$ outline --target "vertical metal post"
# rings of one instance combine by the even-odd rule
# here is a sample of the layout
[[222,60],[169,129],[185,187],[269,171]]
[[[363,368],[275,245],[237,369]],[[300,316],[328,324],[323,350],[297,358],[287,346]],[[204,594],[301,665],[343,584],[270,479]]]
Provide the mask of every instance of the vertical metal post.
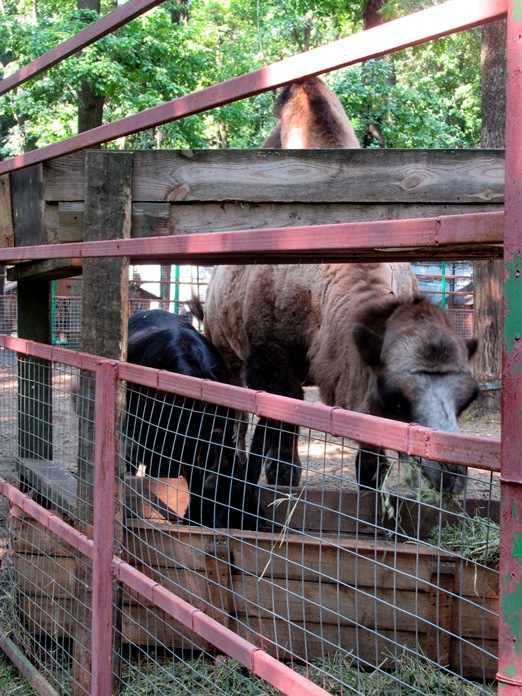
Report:
[[110,696],[112,692],[113,646],[113,582],[112,563],[114,552],[115,528],[116,430],[116,407],[117,399],[116,362],[103,361],[98,364],[96,377],[95,438],[94,507],[93,553],[92,640],[92,672],[91,693],[100,696]]
[[522,692],[522,0],[509,0],[508,6],[506,162],[505,187],[504,290],[503,394],[502,399],[502,462],[501,485],[502,498],[500,576],[499,669],[498,673],[499,693],[503,696],[520,696]]
[[445,309],[446,303],[446,262],[442,260],[441,267],[441,307]]

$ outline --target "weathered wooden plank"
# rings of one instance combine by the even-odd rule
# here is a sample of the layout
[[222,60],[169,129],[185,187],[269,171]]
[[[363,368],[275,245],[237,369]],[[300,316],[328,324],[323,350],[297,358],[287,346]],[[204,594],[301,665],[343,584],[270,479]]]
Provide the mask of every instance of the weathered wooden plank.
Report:
[[[399,631],[382,629],[382,634],[378,635],[372,628],[308,622],[304,625],[278,621],[277,617],[259,618],[250,627],[238,619],[232,627],[238,634],[281,660],[306,657],[307,661],[321,665],[325,658],[337,656],[340,647],[357,646],[357,656],[353,655],[354,664],[394,669],[395,665],[392,656],[400,657],[406,648],[415,653],[421,651],[429,658],[437,660],[437,654],[427,654],[426,634],[413,631]],[[208,645],[179,623],[169,617],[161,610],[125,604],[122,609],[122,633],[124,642],[144,646],[162,646],[172,649],[208,649]],[[47,599],[37,600],[33,597],[19,596],[20,619],[28,631],[34,635],[52,635],[56,638],[70,637],[74,626],[71,617],[71,600],[60,600],[54,603]],[[450,669],[468,679],[494,680],[497,668],[497,640],[477,640],[476,645],[456,637],[451,639],[450,660]]]
[[132,197],[136,201],[215,201],[238,200],[270,202],[274,201],[363,202],[467,202],[502,201],[504,181],[503,152],[495,150],[472,151],[466,150],[362,150],[288,150],[270,151],[266,150],[162,151],[141,151],[135,153],[135,159]]
[[[224,201],[277,202],[420,203],[503,203],[504,152],[500,150],[362,150],[278,150],[137,151],[133,153],[134,161],[132,197],[135,202]],[[82,154],[75,154],[44,164],[44,200],[49,201],[83,201],[84,174]]]
[[497,567],[486,567],[464,559],[460,559],[456,564],[456,571],[455,586],[460,594],[465,597],[469,597],[471,601],[476,601],[480,602],[482,598],[498,600],[499,594],[499,571]]
[[54,203],[49,204],[44,202],[44,219],[45,231],[48,244],[54,244],[60,241],[58,236],[59,228],[59,208],[58,204]]
[[[410,545],[396,545],[392,542],[372,542],[325,535],[316,538],[306,535],[288,534],[280,544],[276,536],[260,532],[256,534],[244,532],[230,537],[231,558],[236,572],[259,577],[263,575],[270,580],[278,578],[327,582],[338,582],[340,577],[346,584],[372,586],[377,583],[380,587],[428,591],[431,586],[433,559],[432,551],[426,547]],[[195,527],[164,525],[145,525],[131,522],[127,527],[124,542],[123,559],[129,562],[167,568],[183,567],[201,572],[205,570],[205,546],[212,538],[213,532]]]
[[54,600],[72,598],[74,590],[74,576],[75,558],[63,556],[49,557],[33,554],[13,554],[13,567],[14,577],[17,589],[25,595]]
[[[121,360],[126,358],[129,293],[129,258],[121,257],[84,260],[81,329],[81,349],[85,352],[112,359]],[[91,151],[85,155],[85,191],[84,240],[96,242],[105,239],[122,240],[130,237],[130,228],[132,155],[128,153],[108,153],[104,151]],[[80,375],[80,395],[90,396],[78,422],[77,496],[81,502],[76,509],[80,525],[91,525],[93,517],[94,461],[94,401],[92,397],[92,374],[82,371]],[[91,617],[83,620],[80,615],[82,604],[88,604],[92,601],[88,589],[92,584],[92,578],[78,562],[75,569],[75,594],[80,600],[74,606],[74,615],[78,622],[72,647],[73,663],[73,678],[81,687],[80,691],[74,689],[75,694],[90,691],[90,675],[81,664],[83,646],[90,641]],[[116,484],[115,519],[121,523],[115,526],[116,534],[114,541],[118,544],[123,516],[123,498],[121,485],[123,462],[119,458],[115,463]],[[120,631],[114,634],[114,669],[118,670]],[[123,384],[119,386],[114,405],[114,409],[121,409],[124,402]],[[122,591],[118,588],[115,593],[121,599]]]
[[[135,238],[179,234],[187,234],[246,229],[259,229],[296,226],[393,219],[402,219],[482,212],[490,212],[503,209],[501,204],[400,204],[396,205],[374,204],[270,203],[254,203],[233,201],[220,204],[213,203],[189,204],[149,203],[141,202],[133,203],[132,212],[131,237]],[[62,243],[82,241],[84,206],[82,202],[63,202],[58,205],[57,241]]]
[[0,176],[0,248],[10,247],[14,246],[14,234],[11,199],[10,176],[8,175]]
[[[172,649],[189,648],[208,650],[211,646],[159,609],[133,605],[123,605],[121,613],[121,638],[124,643],[145,646],[159,646]],[[28,632],[37,636],[52,635],[54,639],[75,637],[76,624],[71,612],[76,603],[74,599],[61,599],[54,601],[48,598],[35,598],[31,596],[20,595],[18,602],[20,620]],[[85,648],[88,655],[88,643]]]
[[[82,350],[103,357],[118,359],[125,359],[128,312],[128,260],[124,258],[85,260],[83,271],[84,287],[82,307]],[[130,237],[130,213],[131,209],[130,188],[132,157],[131,153],[110,153],[103,151],[88,152],[87,165],[87,188],[85,196],[84,241],[99,241],[105,239],[125,239]]]
[[[249,627],[239,622],[237,628],[238,634],[278,658],[283,660],[305,655],[309,662],[320,662],[326,657],[338,654],[339,647],[356,646],[351,655],[354,665],[360,664],[364,667],[378,667],[394,670],[396,666],[395,659],[399,660],[405,651],[416,654],[423,654],[428,658],[438,662],[437,653],[428,653],[429,647],[425,634],[400,631],[384,630],[378,634],[371,629],[306,622],[305,626],[291,625],[272,619],[258,619],[255,627]],[[494,680],[497,668],[497,642],[491,640],[477,641],[477,646],[455,638],[451,645],[451,667],[454,672],[468,679],[486,680]]]
[[43,174],[41,165],[35,165],[30,167],[10,173],[10,181],[13,225],[15,246],[34,245],[47,243],[44,220],[44,205],[42,195],[42,180]]
[[22,281],[25,280],[52,280],[74,276],[81,274],[82,270],[83,264],[81,259],[71,259],[67,260],[57,259],[38,262],[32,262],[17,264],[9,268],[7,274],[8,280]]
[[57,536],[35,521],[16,506],[12,505],[10,510],[9,519],[9,528],[11,547],[15,554],[26,554],[37,555],[41,554],[45,557],[58,556],[74,556],[73,548],[66,544]]
[[46,202],[57,201],[84,201],[85,197],[85,159],[88,151],[73,154],[43,163],[43,198]]
[[[281,621],[302,624],[306,622],[336,625],[359,625],[379,631],[396,629],[402,631],[427,633],[427,638],[434,644],[442,641],[446,647],[448,664],[451,634],[473,639],[496,640],[498,633],[498,600],[491,598],[474,602],[441,588],[432,587],[429,593],[413,589],[401,590],[371,585],[352,587],[343,582],[335,583],[281,579],[267,580],[245,575],[231,574],[228,565],[219,579],[209,573],[175,569],[161,569],[139,566],[139,570],[198,609],[227,625],[231,614],[246,625],[255,625],[258,620],[276,617]],[[56,601],[71,598],[74,591],[74,558],[61,556],[53,558],[31,554],[14,554],[13,569],[17,588],[25,595]],[[154,606],[130,590],[127,601],[131,605]],[[443,606],[449,610],[445,621],[443,614]]]
[[18,468],[21,476],[28,486],[63,513],[75,515],[78,503],[76,493],[77,479],[71,472],[51,461],[45,460],[38,460],[23,457],[18,459]]

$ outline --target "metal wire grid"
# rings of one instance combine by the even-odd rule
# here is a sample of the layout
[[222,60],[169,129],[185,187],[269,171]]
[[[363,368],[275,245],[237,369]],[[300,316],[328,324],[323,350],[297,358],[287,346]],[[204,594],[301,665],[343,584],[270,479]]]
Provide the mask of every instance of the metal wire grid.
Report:
[[73,684],[84,685],[89,672],[92,637],[90,625],[92,610],[90,599],[92,583],[92,565],[88,560],[80,557],[69,547],[15,508],[10,516],[11,567],[12,589],[14,596],[12,623],[13,636],[18,644],[30,658],[36,667],[59,693],[70,694]]
[[[81,383],[76,370],[67,366],[15,354],[3,349],[0,373],[3,384],[1,404],[3,477],[13,482],[40,504],[89,534],[88,513],[90,502],[85,493],[89,477],[82,479],[86,470],[92,467],[92,460],[84,459],[92,445],[92,440],[94,393],[92,376],[83,376]],[[91,563],[13,505],[10,512],[9,593],[11,599],[9,617],[3,616],[17,642],[54,687],[61,693],[71,693],[71,683],[84,683],[92,639],[90,628],[92,575]],[[89,424],[80,429],[80,422]]]
[[[359,693],[492,693],[487,684],[495,670],[498,572],[488,557],[497,540],[494,518],[498,516],[498,476],[470,470],[464,494],[455,501],[422,484],[413,463],[389,455],[392,464],[381,495],[358,489],[354,474],[355,443],[317,431],[301,428],[299,452],[303,467],[302,488],[274,490],[260,479],[265,519],[258,532],[215,531],[178,523],[189,499],[184,479],[159,480],[144,475],[125,479],[120,533],[122,557],[161,584],[334,693],[349,689]],[[6,456],[15,470],[26,474],[25,485],[37,499],[89,533],[94,387],[92,375],[61,365],[39,361],[18,368],[14,354],[2,350],[2,431]],[[14,629],[19,641],[37,655],[37,665],[60,693],[69,693],[71,680],[80,683],[90,650],[90,564],[15,510],[11,515],[11,565],[17,593]],[[158,693],[204,693],[204,683],[213,684],[210,693],[273,692],[230,660],[218,657],[211,647],[132,593],[124,590],[116,594],[115,645],[122,644],[119,677],[130,695],[148,687]],[[42,394],[52,406],[52,459],[43,488],[42,464],[24,469],[17,441],[17,384],[21,397],[33,405]],[[120,414],[121,463],[128,459],[131,448],[124,410]],[[479,511],[482,536],[472,544],[467,529]],[[444,534],[450,524],[456,528],[457,546],[447,550]],[[21,438],[20,443],[30,443],[41,454],[40,438]],[[49,416],[50,410],[30,410],[32,420]],[[29,389],[28,375],[41,377],[41,385]],[[252,429],[249,417],[244,417],[249,429],[244,454],[248,451]],[[41,478],[27,479],[27,472],[38,467]]]
[[[155,282],[134,277],[130,277],[129,315],[141,310],[149,309],[153,303],[171,311],[191,317],[187,304],[194,291],[204,303],[207,287],[211,273],[211,267],[199,266],[189,266],[190,272],[180,276],[176,270],[185,267],[174,266],[169,268],[171,280]],[[81,291],[82,283],[81,278],[75,278],[69,281],[69,294],[54,293],[52,297],[52,330],[53,344],[60,345],[76,350],[80,349],[81,308],[82,304]],[[16,292],[0,296],[0,333],[16,335],[17,330],[17,315]],[[468,338],[473,336],[473,308],[447,308],[458,335]],[[140,296],[140,289],[160,287],[158,297]],[[193,317],[193,324],[202,331],[202,324]]]
[[[138,612],[130,612],[128,608],[137,604],[137,598],[123,592],[123,605],[125,612],[121,614],[122,631],[121,638],[133,637],[133,644],[124,646],[121,655],[120,685],[123,694],[159,694],[163,696],[221,694],[228,696],[232,694],[276,694],[280,692],[259,679],[251,675],[235,660],[216,655],[212,647],[200,640],[195,640],[161,610],[140,606]],[[158,637],[162,637],[162,643],[158,643]]]
[[[465,693],[491,693],[486,683],[495,677],[497,612],[496,599],[497,573],[486,561],[497,527],[487,518],[498,516],[498,477],[471,470],[463,497],[453,500],[423,484],[415,466],[394,456],[382,496],[359,490],[354,476],[355,443],[311,430],[301,432],[300,451],[303,467],[302,490],[275,491],[261,482],[267,518],[256,533],[211,532],[170,522],[186,505],[186,487],[182,481],[128,480],[124,532],[126,554],[139,563],[143,572],[208,613],[279,658],[305,666],[315,679],[328,680],[333,693],[353,686],[353,676],[344,675],[350,665],[362,685],[366,671],[375,671],[376,684],[382,683],[382,693],[424,692],[426,679],[436,682],[433,693]],[[484,514],[478,559],[469,560],[462,551],[470,543],[466,528],[477,512]],[[453,527],[461,537],[460,547],[445,548],[441,530]],[[332,660],[339,663],[340,677],[330,674]],[[406,661],[411,672],[405,676],[400,669]],[[458,674],[457,684],[448,680]],[[477,678],[483,685],[470,684]],[[359,693],[369,693],[365,685]]]

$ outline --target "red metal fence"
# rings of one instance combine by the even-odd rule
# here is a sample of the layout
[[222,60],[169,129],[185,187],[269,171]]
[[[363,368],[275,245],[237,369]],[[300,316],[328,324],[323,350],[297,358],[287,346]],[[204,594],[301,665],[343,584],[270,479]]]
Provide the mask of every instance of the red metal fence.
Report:
[[[441,688],[458,688],[451,680],[468,686],[473,694],[490,694],[495,671],[498,571],[487,558],[495,546],[493,519],[498,518],[499,442],[402,424],[391,430],[386,420],[334,408],[132,365],[12,338],[0,338],[3,356],[18,354],[19,402],[0,408],[2,423],[16,430],[27,452],[17,463],[28,494],[3,480],[1,493],[19,510],[11,518],[14,575],[18,589],[16,629],[45,641],[37,665],[59,693],[111,693],[116,654],[130,673],[156,673],[164,681],[172,669],[197,671],[203,663],[191,664],[185,653],[203,652],[204,662],[216,663],[216,655],[226,656],[286,694],[343,692],[368,669],[386,693],[406,679],[399,666],[407,661],[417,671],[434,670]],[[144,385],[300,425],[305,482],[303,489],[285,492],[260,483],[268,526],[252,533],[179,525],[175,520],[183,511],[181,480],[115,477],[125,458],[125,414],[118,410],[118,384]],[[439,490],[429,493],[408,476],[409,457],[417,456],[470,466],[468,490],[460,501],[447,500]],[[354,440],[364,439],[408,454],[408,458],[394,460],[394,473],[381,495],[358,489],[354,472]],[[41,444],[32,435],[46,425],[50,403],[54,411],[51,466],[35,456]],[[467,556],[465,527],[473,518],[483,532],[477,555]],[[51,393],[36,414],[27,414],[33,395],[23,384],[42,394],[51,376]],[[457,528],[458,547],[446,548],[440,532],[445,524]],[[2,379],[17,377],[14,359],[0,373]],[[132,664],[121,644],[138,651]],[[151,660],[149,650],[166,651],[162,659]],[[138,694],[142,690],[131,680],[126,692]],[[88,470],[94,470],[94,488],[89,494]],[[78,443],[71,449],[71,434],[77,431]],[[80,381],[73,386],[72,368]]]
[[[419,247],[419,258],[429,250],[447,258],[460,258],[482,247],[485,257],[500,258],[500,245],[504,240],[506,321],[505,326],[502,468],[503,511],[502,522],[500,622],[498,679],[506,696],[521,693],[520,635],[521,601],[520,539],[522,534],[519,510],[521,481],[519,462],[522,449],[520,355],[520,277],[522,201],[522,135],[518,125],[522,114],[521,21],[520,3],[500,0],[452,1],[218,85],[0,164],[0,175],[131,133],[266,91],[309,75],[315,75],[500,18],[508,17],[508,85],[505,234],[501,234],[504,218],[497,213],[419,220],[332,226],[301,228],[208,234],[153,239],[1,249],[1,262],[72,257],[130,256],[135,262],[215,263],[224,260],[244,263],[255,260],[290,261],[319,255],[326,259],[382,258],[382,248],[388,248],[387,259],[401,259],[401,249]],[[96,456],[95,508],[102,511],[96,519],[112,518],[110,506],[101,489],[112,486],[112,454],[114,450],[113,409],[116,379],[152,381],[155,386],[186,390],[208,400],[259,414],[264,413],[337,435],[382,444],[404,452],[497,470],[498,445],[398,424],[393,430],[372,418],[315,405],[297,405],[291,400],[156,374],[137,369],[96,360],[10,339],[1,339],[5,347],[46,360],[58,361],[97,373]],[[112,676],[108,663],[107,598],[115,577],[158,606],[285,693],[295,693],[296,689],[321,692],[299,676],[244,640],[233,637],[218,623],[178,601],[175,596],[121,561],[108,548],[112,535],[110,528],[97,524],[94,542],[5,482],[2,494],[93,562],[97,584],[93,604],[93,628],[102,628],[93,635],[93,693],[109,693]],[[439,566],[437,592],[441,593],[443,572]],[[442,615],[444,605],[439,595],[436,614]],[[466,621],[465,614],[458,615],[461,627]],[[451,640],[458,633],[450,630]]]

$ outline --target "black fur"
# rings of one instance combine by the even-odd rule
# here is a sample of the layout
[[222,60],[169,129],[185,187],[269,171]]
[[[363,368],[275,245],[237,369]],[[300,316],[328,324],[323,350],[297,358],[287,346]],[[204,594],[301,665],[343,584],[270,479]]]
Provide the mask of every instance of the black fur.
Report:
[[[141,463],[149,475],[159,477],[178,477],[181,473],[189,484],[190,503],[184,521],[214,527],[256,529],[260,511],[257,491],[247,482],[245,465],[238,458],[233,435],[234,425],[234,412],[225,407],[137,385],[129,385],[127,391],[127,410],[126,433],[131,445],[128,455],[128,468],[134,472]],[[220,353],[207,338],[199,334],[186,319],[163,310],[152,310],[136,313],[129,321],[128,358],[131,363],[219,382],[228,382],[228,375]]]
[[[265,457],[267,483],[291,486],[300,484],[301,466],[297,448],[299,427],[262,416],[256,426],[250,448],[247,468],[249,481],[256,482],[259,478]],[[295,352],[286,350],[276,342],[272,341],[251,342],[245,365],[245,380],[248,387],[257,390],[261,390],[302,400],[305,395],[302,387],[304,366],[295,360]]]

